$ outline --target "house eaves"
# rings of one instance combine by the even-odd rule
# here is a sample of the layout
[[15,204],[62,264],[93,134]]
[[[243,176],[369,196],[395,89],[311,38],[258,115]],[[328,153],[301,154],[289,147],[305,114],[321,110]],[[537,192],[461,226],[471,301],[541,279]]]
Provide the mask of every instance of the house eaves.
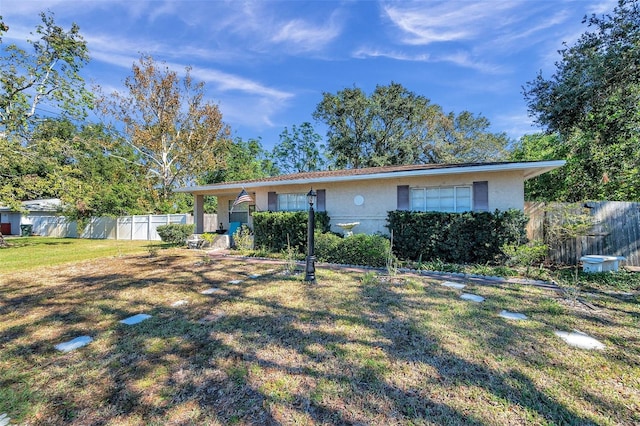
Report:
[[562,160],[551,160],[549,161],[522,162],[479,163],[467,164],[400,166],[318,172],[302,173],[255,180],[239,181],[208,185],[179,188],[175,192],[191,193],[195,195],[220,194],[226,191],[244,189],[251,190],[263,187],[299,185],[301,184],[312,185],[337,182],[348,182],[368,180],[397,179],[408,177],[415,177],[495,172],[514,171],[523,171],[524,181],[565,165],[566,161]]

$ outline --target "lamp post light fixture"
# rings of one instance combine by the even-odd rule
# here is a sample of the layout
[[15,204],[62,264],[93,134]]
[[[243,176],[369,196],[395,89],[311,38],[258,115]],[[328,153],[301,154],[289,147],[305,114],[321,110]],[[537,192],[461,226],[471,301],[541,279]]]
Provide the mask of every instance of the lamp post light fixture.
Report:
[[315,218],[313,206],[316,201],[317,193],[311,188],[307,194],[307,198],[309,203],[308,232],[307,242],[308,241],[306,265],[305,281],[312,282],[316,282],[315,273],[315,266],[314,243]]

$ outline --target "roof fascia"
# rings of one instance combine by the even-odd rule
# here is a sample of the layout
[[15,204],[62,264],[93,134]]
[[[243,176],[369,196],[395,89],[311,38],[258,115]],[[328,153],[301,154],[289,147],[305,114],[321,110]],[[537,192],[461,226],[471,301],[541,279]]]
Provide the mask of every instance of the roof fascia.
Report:
[[320,183],[371,180],[392,179],[411,177],[466,174],[484,172],[493,172],[525,170],[524,179],[526,180],[565,165],[566,160],[553,160],[531,163],[531,162],[496,164],[452,167],[447,167],[432,169],[366,174],[361,175],[329,176],[313,178],[286,180],[278,180],[237,183],[220,184],[180,188],[175,191],[198,194],[245,188],[252,189],[274,186],[287,186],[303,184],[316,184]]

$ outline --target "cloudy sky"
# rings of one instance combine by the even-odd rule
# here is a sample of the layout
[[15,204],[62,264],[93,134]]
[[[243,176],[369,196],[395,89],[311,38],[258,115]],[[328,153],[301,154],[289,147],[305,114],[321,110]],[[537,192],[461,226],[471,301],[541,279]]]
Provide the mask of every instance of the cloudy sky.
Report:
[[495,132],[504,132],[514,138],[537,130],[531,123],[521,91],[526,82],[534,79],[540,70],[547,78],[551,75],[563,41],[572,44],[587,27],[580,22],[585,15],[608,13],[615,7],[616,0],[478,1],[243,1],[113,0],[70,1],[1,0],[0,14],[10,28],[3,40],[5,44],[24,41],[39,22],[39,12],[49,10],[55,14],[56,23],[67,28],[75,21],[88,44],[92,60],[82,73],[89,84],[98,84],[108,91],[120,88],[141,53],[148,54],[178,70],[193,66],[192,75],[206,83],[206,95],[219,105],[234,134],[244,139],[261,137],[264,146],[270,149],[284,128],[310,121],[323,137],[325,128],[311,116],[324,92],[334,93],[347,87],[359,87],[369,94],[377,86],[396,82],[442,106],[446,112],[467,110],[488,117]]

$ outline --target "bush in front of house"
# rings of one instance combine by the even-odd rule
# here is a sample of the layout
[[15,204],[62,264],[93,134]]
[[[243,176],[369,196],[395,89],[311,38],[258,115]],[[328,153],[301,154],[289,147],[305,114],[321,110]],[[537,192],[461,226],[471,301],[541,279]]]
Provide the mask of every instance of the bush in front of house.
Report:
[[157,232],[163,242],[171,244],[179,245],[183,245],[186,241],[189,236],[194,233],[195,229],[195,224],[170,224],[168,225],[162,225],[157,227]]
[[388,228],[393,234],[393,251],[400,259],[413,260],[420,260],[438,259],[444,262],[459,263],[484,263],[493,261],[502,255],[501,249],[505,244],[526,241],[525,227],[528,219],[522,211],[513,209],[507,211],[451,213],[429,212],[392,211],[388,213]]
[[388,239],[382,236],[378,235],[355,234],[351,236],[343,238],[331,233],[315,233],[315,254],[317,259],[322,262],[357,265],[377,267],[382,267],[386,265],[390,249],[390,243]]
[[[306,251],[308,211],[299,211],[295,212],[253,212],[254,246],[258,248],[262,248],[272,252],[280,252],[286,250],[290,246],[302,253]],[[328,232],[330,219],[326,212],[315,212],[315,229],[321,232]]]

